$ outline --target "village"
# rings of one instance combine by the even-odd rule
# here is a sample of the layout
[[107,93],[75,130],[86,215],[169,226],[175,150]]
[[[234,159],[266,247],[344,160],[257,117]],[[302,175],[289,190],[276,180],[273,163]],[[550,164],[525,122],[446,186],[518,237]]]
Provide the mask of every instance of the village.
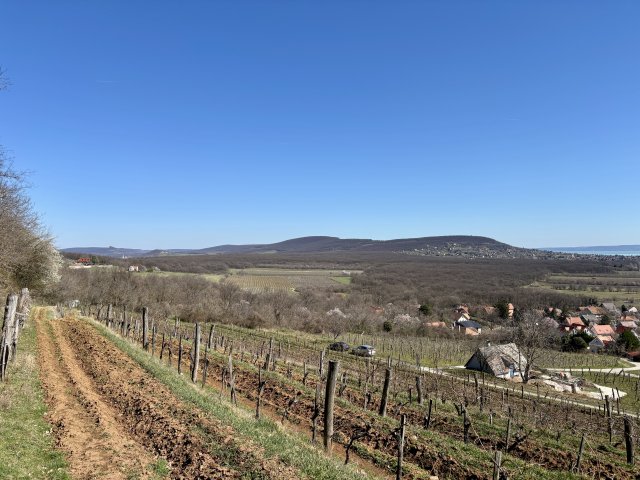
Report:
[[[458,334],[477,338],[484,336],[489,337],[473,354],[465,364],[453,368],[481,372],[509,382],[524,383],[561,392],[575,394],[608,401],[618,399],[628,394],[618,388],[599,385],[583,378],[586,369],[590,375],[597,371],[604,374],[623,375],[638,378],[636,370],[640,370],[640,361],[640,316],[636,307],[618,306],[611,302],[605,302],[598,305],[583,306],[574,312],[566,312],[554,307],[534,311],[528,320],[539,318],[531,326],[531,338],[524,340],[524,349],[517,339],[504,343],[505,336],[496,338],[504,340],[492,345],[496,332],[503,332],[519,322],[518,313],[511,303],[495,306],[484,306],[474,310],[465,305],[455,307],[450,328]],[[584,368],[576,369],[556,367],[541,368],[533,363],[540,357],[540,349],[552,346],[544,344],[554,338],[563,352],[589,352],[594,355],[608,355],[614,358],[621,358],[619,367],[593,370]],[[493,316],[497,309],[504,309],[507,323],[483,329],[482,321],[469,312]],[[439,328],[447,326],[444,322],[431,322],[429,326]],[[534,337],[542,333],[544,339],[537,343]],[[543,356],[553,355],[552,350],[545,350]],[[527,353],[537,358],[527,358]]]

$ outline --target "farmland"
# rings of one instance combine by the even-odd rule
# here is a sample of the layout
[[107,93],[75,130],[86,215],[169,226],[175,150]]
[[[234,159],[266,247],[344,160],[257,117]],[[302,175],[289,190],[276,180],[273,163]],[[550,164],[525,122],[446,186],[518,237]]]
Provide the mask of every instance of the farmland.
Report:
[[[408,422],[402,478],[417,479],[435,475],[445,478],[489,478],[495,449],[503,450],[503,472],[514,478],[568,478],[597,477],[634,478],[634,470],[626,466],[619,442],[609,443],[608,433],[612,421],[616,432],[620,432],[622,419],[615,415],[609,421],[603,414],[601,402],[595,399],[589,404],[542,389],[525,391],[513,384],[501,384],[483,377],[454,377],[439,371],[417,371],[403,362],[359,359],[350,355],[326,351],[308,335],[300,339],[221,325],[201,325],[201,350],[197,357],[206,370],[197,380],[213,396],[230,398],[248,406],[261,401],[263,416],[278,420],[286,429],[312,436],[315,423],[317,435],[322,435],[322,408],[317,416],[314,412],[330,360],[339,361],[334,440],[337,445],[352,445],[352,454],[375,468],[393,472],[397,467],[396,429],[399,416],[405,414]],[[136,317],[130,323],[103,321],[108,327],[95,325],[102,335],[158,377],[173,376],[166,372],[179,366],[186,373],[192,365],[187,354],[194,346],[193,325],[158,319],[150,327],[147,354],[135,346],[141,339],[140,321]],[[385,415],[381,415],[384,377],[387,369],[392,372]],[[588,446],[581,459],[580,474],[574,470],[581,434],[587,435]],[[88,331],[88,325],[73,320],[73,330]],[[257,388],[261,377],[265,384],[262,389]],[[101,343],[101,348],[110,349],[109,345]],[[415,385],[420,377],[419,391]]]
[[347,272],[336,270],[314,269],[309,270],[274,268],[247,268],[245,269],[230,269],[226,280],[241,288],[254,293],[285,291],[293,292],[305,288],[330,288],[350,284],[351,278],[350,273],[357,274],[362,272]]
[[257,294],[261,293],[294,292],[306,288],[337,288],[351,284],[351,274],[358,274],[362,271],[345,271],[329,269],[296,269],[274,268],[234,268],[228,270],[226,274],[167,272],[156,272],[144,273],[163,277],[182,276],[194,276],[218,283],[222,281],[226,281],[246,291]]
[[[368,476],[324,456],[293,432],[288,432],[266,418],[256,422],[246,410],[213,396],[209,389],[195,390],[186,379],[160,361],[137,347],[85,319],[79,319],[72,313],[62,320],[39,314],[43,309],[37,309],[33,319],[37,333],[40,352],[40,365],[55,442],[66,456],[72,478],[221,478],[318,478],[355,479]],[[25,476],[50,478],[31,474]]]
[[633,303],[640,302],[640,272],[634,271],[617,271],[612,273],[570,274],[552,274],[539,281],[533,282],[528,288],[544,291],[569,292],[595,298],[599,301],[611,301]]

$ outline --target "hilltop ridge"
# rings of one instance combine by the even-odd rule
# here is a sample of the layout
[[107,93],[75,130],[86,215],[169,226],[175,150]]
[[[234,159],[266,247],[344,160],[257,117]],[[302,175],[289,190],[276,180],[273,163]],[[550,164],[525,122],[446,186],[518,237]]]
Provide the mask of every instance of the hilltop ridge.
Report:
[[344,239],[332,236],[310,236],[295,238],[268,244],[228,244],[199,249],[157,249],[153,250],[109,247],[77,247],[62,249],[64,253],[77,253],[115,257],[148,257],[178,255],[205,255],[230,254],[309,253],[340,252],[380,252],[432,256],[507,257],[530,257],[544,253],[540,251],[515,247],[488,237],[465,235],[451,235],[384,240],[364,239]]

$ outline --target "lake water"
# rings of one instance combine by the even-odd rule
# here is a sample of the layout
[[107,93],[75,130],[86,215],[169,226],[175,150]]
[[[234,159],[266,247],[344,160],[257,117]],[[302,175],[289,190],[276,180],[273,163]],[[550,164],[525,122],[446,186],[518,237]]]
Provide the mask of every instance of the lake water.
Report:
[[611,250],[589,249],[581,249],[569,247],[570,248],[546,248],[542,250],[544,250],[561,253],[577,254],[598,255],[605,255],[610,256],[614,255],[629,256],[640,256],[640,250]]

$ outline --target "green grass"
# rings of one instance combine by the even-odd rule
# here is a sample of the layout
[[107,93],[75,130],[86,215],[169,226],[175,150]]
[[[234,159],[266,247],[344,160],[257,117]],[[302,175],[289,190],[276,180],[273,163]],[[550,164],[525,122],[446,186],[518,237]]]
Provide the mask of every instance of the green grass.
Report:
[[331,279],[341,284],[346,285],[350,285],[352,281],[352,277],[348,276],[332,276]]
[[0,385],[0,478],[5,480],[22,479],[47,479],[56,480],[69,479],[66,462],[62,454],[54,449],[51,427],[43,418],[46,411],[36,360],[37,346],[35,328],[30,320],[19,339],[17,361],[11,365],[8,371],[7,382]]
[[592,297],[599,301],[632,302],[640,300],[640,288],[637,284],[640,280],[639,272],[618,272],[603,274],[587,274],[579,275],[551,274],[542,280],[534,282],[526,287],[547,292],[563,293],[577,296]]
[[131,357],[144,369],[169,388],[172,393],[181,400],[197,408],[226,425],[232,427],[239,442],[255,445],[262,450],[265,458],[274,458],[299,470],[303,478],[322,479],[342,479],[346,480],[368,478],[350,467],[344,467],[338,459],[326,457],[322,452],[310,445],[307,438],[298,433],[287,433],[276,423],[266,418],[256,421],[253,417],[253,412],[244,408],[236,407],[212,394],[213,390],[209,388],[205,390],[196,387],[188,380],[169,367],[162,364],[156,359],[112,333],[103,326],[93,322],[98,331]]
[[[606,372],[590,373],[585,373],[584,378],[589,381],[597,384],[603,386],[611,387],[619,389],[619,391],[628,393],[620,399],[620,406],[626,410],[635,413],[640,412],[640,388],[636,391],[636,384],[640,379],[633,377],[628,377],[625,375],[607,374]],[[631,373],[637,374],[639,371],[632,371]],[[635,395],[638,390],[638,396]]]

